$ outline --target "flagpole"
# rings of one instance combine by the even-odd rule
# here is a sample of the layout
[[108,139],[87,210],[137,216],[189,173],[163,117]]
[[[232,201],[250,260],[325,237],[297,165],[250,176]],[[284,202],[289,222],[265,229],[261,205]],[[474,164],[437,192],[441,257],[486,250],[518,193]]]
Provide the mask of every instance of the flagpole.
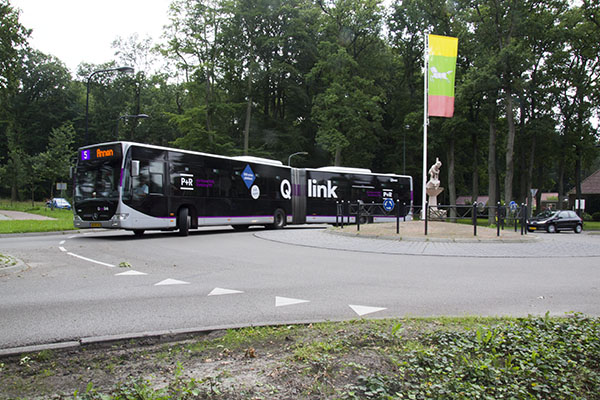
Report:
[[426,30],[424,33],[424,108],[423,131],[423,160],[422,183],[422,209],[421,218],[424,219],[425,217],[426,190],[427,174],[427,139],[428,117],[428,79],[429,81],[428,64],[429,53],[428,34]]

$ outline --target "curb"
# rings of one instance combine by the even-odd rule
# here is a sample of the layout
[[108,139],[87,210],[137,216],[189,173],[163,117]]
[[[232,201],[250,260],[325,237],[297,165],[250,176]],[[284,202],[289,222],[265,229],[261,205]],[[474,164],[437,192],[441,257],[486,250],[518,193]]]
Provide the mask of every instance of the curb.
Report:
[[376,239],[398,241],[425,242],[458,243],[528,243],[537,242],[543,240],[539,237],[533,236],[526,238],[501,238],[503,237],[485,239],[471,238],[429,237],[401,236],[377,235],[360,233],[340,232],[335,230],[335,228],[329,228],[324,231],[330,234],[351,237],[370,239]]
[[[54,350],[60,351],[73,350],[86,347],[98,347],[109,346],[117,343],[138,340],[153,340],[159,343],[166,342],[171,342],[186,339],[200,335],[208,335],[214,332],[232,329],[241,329],[253,327],[303,325],[326,322],[330,322],[332,320],[318,319],[316,320],[300,320],[288,322],[276,323],[270,323],[264,322],[233,325],[220,325],[204,327],[172,329],[171,330],[151,331],[110,335],[85,337],[78,340],[73,340],[46,344],[32,345],[0,349],[0,359],[24,355],[43,351]],[[344,321],[343,318],[338,321]]]

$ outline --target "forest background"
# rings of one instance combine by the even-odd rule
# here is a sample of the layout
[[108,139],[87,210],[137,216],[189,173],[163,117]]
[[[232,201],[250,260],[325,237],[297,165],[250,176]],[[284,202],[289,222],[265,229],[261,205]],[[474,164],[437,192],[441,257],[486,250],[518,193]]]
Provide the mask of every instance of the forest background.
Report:
[[[341,165],[411,175],[415,181],[415,204],[421,204],[423,108],[423,49],[425,32],[459,38],[454,118],[430,118],[428,158],[442,160],[443,204],[455,204],[457,195],[490,195],[490,202],[525,202],[531,188],[537,188],[538,203],[542,192],[558,192],[561,199],[571,187],[580,192],[581,179],[600,168],[599,149],[600,6],[596,0],[398,0],[392,3],[370,0],[173,0],[169,9],[170,19],[158,44],[146,37],[115,38],[115,59],[100,65],[81,63],[74,74],[57,58],[29,47],[29,30],[19,22],[19,11],[6,0],[0,0],[0,196],[16,199],[52,197],[56,181],[68,181],[69,167],[74,164],[77,146],[120,139],[226,155],[246,154],[278,159],[287,164],[289,154],[306,151],[309,155],[293,157],[294,167]],[[125,65],[135,67],[135,73],[95,72]],[[85,123],[87,89],[89,93],[89,126],[86,139]],[[142,114],[151,118],[125,118]]]

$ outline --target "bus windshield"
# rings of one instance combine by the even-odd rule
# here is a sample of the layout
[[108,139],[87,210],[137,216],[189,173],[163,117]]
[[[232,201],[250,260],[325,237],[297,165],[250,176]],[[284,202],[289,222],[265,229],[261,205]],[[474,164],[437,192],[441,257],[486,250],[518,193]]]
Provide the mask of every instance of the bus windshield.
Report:
[[78,165],[75,181],[75,201],[91,199],[118,199],[119,180],[121,172],[118,160],[112,160],[89,162]]

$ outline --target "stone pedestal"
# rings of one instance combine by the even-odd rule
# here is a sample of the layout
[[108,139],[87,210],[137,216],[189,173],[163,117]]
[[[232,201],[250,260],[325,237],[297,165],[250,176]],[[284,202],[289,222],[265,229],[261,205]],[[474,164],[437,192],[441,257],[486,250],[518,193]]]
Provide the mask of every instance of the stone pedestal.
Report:
[[426,192],[428,196],[429,209],[430,213],[429,215],[429,219],[445,219],[447,215],[447,210],[438,210],[437,206],[438,204],[437,200],[437,196],[443,192],[445,188],[439,187],[432,187],[430,188],[426,188]]
[[426,192],[428,196],[428,201],[430,209],[437,210],[437,206],[438,204],[437,200],[437,196],[443,192],[445,188],[439,187],[435,188],[426,188]]

